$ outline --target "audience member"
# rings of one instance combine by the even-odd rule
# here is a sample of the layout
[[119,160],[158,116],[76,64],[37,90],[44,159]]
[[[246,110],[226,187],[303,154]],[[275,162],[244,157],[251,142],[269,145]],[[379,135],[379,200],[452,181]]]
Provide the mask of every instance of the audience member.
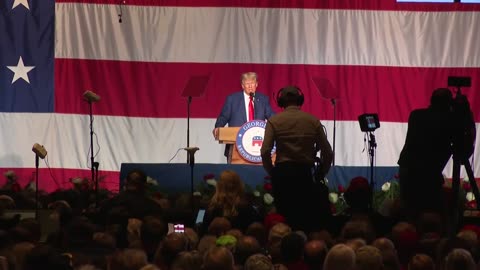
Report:
[[355,270],[355,265],[356,257],[355,253],[351,248],[344,244],[338,244],[333,246],[331,250],[328,252],[324,262],[323,270]]
[[270,259],[266,256],[262,254],[255,254],[251,256],[245,261],[244,267],[243,270],[271,270],[273,269],[273,265]]
[[173,270],[200,270],[202,265],[202,258],[199,252],[195,251],[182,251],[177,255],[172,264],[170,269]]
[[445,265],[444,269],[447,270],[474,270],[476,269],[476,265],[471,255],[467,250],[463,249],[453,249],[447,256],[445,259]]
[[254,254],[261,253],[262,250],[260,245],[256,239],[254,237],[250,236],[243,236],[238,240],[234,254],[235,264],[239,266],[243,266],[246,262],[247,258]]
[[216,217],[226,217],[231,223],[233,228],[237,228],[243,231],[253,222],[261,220],[259,214],[249,203],[244,190],[244,184],[237,173],[231,170],[226,170],[221,173],[218,183],[216,185],[216,190],[210,202],[208,210],[205,217],[204,223],[207,225]]
[[356,269],[359,270],[382,270],[383,268],[383,264],[382,257],[380,251],[377,247],[367,245],[362,247],[361,247],[357,250],[356,251]]
[[324,241],[320,240],[310,240],[305,244],[304,251],[304,260],[309,269],[322,269],[328,249],[326,244]]
[[435,270],[435,265],[431,257],[425,254],[415,254],[410,260],[408,264],[408,270]]
[[224,247],[212,247],[206,254],[204,258],[203,265],[203,270],[234,270],[234,261],[232,253],[228,249]]

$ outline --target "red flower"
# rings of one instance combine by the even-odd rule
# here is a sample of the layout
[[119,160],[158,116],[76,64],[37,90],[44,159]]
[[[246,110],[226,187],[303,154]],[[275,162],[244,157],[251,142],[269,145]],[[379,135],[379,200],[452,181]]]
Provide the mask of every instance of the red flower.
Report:
[[21,190],[21,188],[19,184],[15,182],[15,184],[14,182],[11,186],[11,190],[14,192],[20,192]]
[[338,192],[340,193],[344,193],[345,192],[345,188],[341,185],[338,185]]
[[336,212],[336,208],[334,204],[330,204],[330,209],[332,214],[335,214]]
[[153,198],[158,199],[162,199],[163,197],[161,193],[159,192],[154,192],[152,195]]
[[399,179],[399,177],[400,179],[399,174],[395,174],[394,177],[395,179]]
[[272,184],[270,183],[265,183],[263,187],[265,191],[271,191],[272,189]]
[[84,182],[80,185],[80,190],[85,191],[89,190],[89,186],[88,183]]
[[476,201],[477,200],[473,200],[471,201],[466,203],[466,206],[469,208],[476,208],[476,204],[477,206]]
[[464,182],[463,185],[463,189],[466,191],[470,191],[471,190],[471,186],[470,183],[466,182]]
[[203,180],[205,181],[210,179],[214,179],[215,177],[215,175],[211,173],[209,174],[204,175]]

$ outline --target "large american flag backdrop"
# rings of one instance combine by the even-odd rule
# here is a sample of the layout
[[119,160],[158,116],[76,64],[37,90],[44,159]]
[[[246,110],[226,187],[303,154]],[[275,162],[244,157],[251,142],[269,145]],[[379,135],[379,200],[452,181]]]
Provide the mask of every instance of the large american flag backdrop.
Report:
[[[117,189],[121,163],[183,163],[187,160],[185,151],[176,152],[187,144],[187,101],[182,92],[191,76],[208,75],[210,79],[203,95],[193,99],[191,104],[190,145],[200,147],[195,160],[201,163],[224,163],[223,148],[211,135],[213,125],[227,95],[240,89],[240,73],[253,70],[259,74],[259,91],[270,96],[274,109],[279,112],[273,96],[283,85],[294,84],[303,89],[306,99],[303,109],[322,119],[332,143],[334,112],[331,98],[336,99],[336,165],[369,167],[369,157],[364,148],[364,136],[358,125],[357,116],[363,113],[379,113],[381,128],[376,131],[377,147],[377,166],[394,167],[405,139],[409,111],[427,106],[432,89],[446,86],[448,75],[472,76],[472,87],[463,91],[470,100],[477,122],[480,114],[480,4],[409,4],[386,0],[365,1],[261,0],[90,0],[0,0],[0,173],[13,168],[22,181],[28,181],[35,171],[35,159],[31,147],[36,142],[44,145],[48,152],[50,170],[42,163],[40,167],[41,188],[49,190],[69,185],[69,177],[90,175],[89,107],[81,95],[89,89],[101,96],[101,101],[93,105],[95,158],[100,164],[100,176],[105,178],[102,184]],[[480,175],[480,164],[474,162],[475,175]],[[447,166],[446,174],[451,176],[451,166]]]

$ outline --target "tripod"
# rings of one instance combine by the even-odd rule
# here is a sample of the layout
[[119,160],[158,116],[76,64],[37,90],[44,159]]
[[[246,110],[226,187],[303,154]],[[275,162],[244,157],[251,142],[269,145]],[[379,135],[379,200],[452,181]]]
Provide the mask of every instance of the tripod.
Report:
[[[478,187],[476,183],[473,171],[470,163],[468,159],[470,153],[467,154],[468,145],[466,145],[465,141],[473,143],[473,139],[475,132],[475,126],[468,101],[466,97],[461,92],[460,86],[457,86],[457,94],[454,105],[454,112],[456,116],[455,122],[461,125],[456,127],[453,145],[454,148],[453,159],[452,186],[454,207],[453,208],[453,229],[450,233],[454,233],[456,228],[458,227],[458,222],[460,218],[460,207],[458,204],[460,184],[460,170],[462,165],[463,165],[467,173],[471,187],[477,203],[477,210],[480,210],[480,205],[477,200],[480,200],[480,195]],[[468,149],[473,153],[473,145],[472,149]]]

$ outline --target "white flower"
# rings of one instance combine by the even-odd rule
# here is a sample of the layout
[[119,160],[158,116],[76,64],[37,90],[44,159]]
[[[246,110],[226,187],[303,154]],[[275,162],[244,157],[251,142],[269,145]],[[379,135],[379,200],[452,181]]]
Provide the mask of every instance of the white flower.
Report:
[[269,193],[265,193],[263,197],[264,202],[268,205],[272,204],[274,201],[274,200],[273,196]]
[[466,198],[468,202],[470,202],[476,199],[475,198],[475,197],[473,193],[472,192],[468,192],[466,195]]
[[465,182],[469,182],[469,180],[468,175],[464,177],[463,180]]
[[256,190],[254,192],[253,190],[253,195],[256,197],[260,197],[260,192]]
[[199,197],[203,195],[198,191],[195,191],[193,194],[193,196],[198,196]]
[[76,178],[72,178],[71,181],[73,184],[81,184],[83,182],[83,178],[79,177],[74,177]]
[[338,201],[338,194],[334,192],[330,192],[328,198],[329,196],[329,201],[334,204]]
[[27,189],[31,189],[29,190],[35,191],[36,189],[36,185],[34,181],[32,181],[28,184]]
[[390,182],[385,182],[382,186],[381,188],[383,192],[386,192],[390,190],[391,184]]
[[329,181],[325,176],[324,181],[326,185],[327,185]]
[[157,180],[156,180],[149,176],[147,176],[147,184],[154,185],[154,186],[158,186],[158,184]]
[[210,179],[206,180],[206,182],[207,184],[212,186],[216,186],[216,184],[217,184],[215,179]]

